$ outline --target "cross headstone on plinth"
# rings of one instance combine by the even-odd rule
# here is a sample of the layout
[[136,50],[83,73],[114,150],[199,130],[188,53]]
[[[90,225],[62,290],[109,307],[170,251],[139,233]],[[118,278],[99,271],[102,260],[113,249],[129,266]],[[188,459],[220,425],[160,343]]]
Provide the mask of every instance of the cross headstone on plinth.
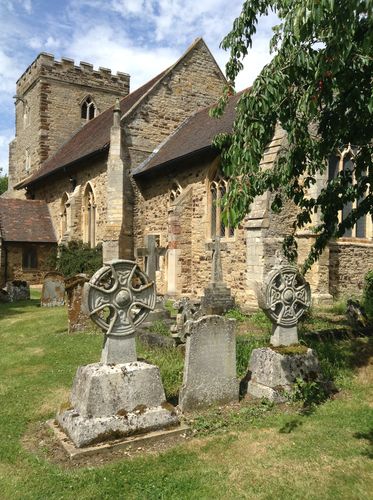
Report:
[[162,247],[158,246],[157,237],[156,235],[146,235],[144,239],[145,241],[145,246],[135,249],[135,256],[138,258],[145,258],[145,271],[148,276],[152,281],[156,282],[156,272],[158,269],[159,257],[165,255],[167,248]]
[[97,271],[84,287],[84,297],[85,307],[90,317],[105,333],[105,340],[100,362],[78,367],[70,397],[70,409],[57,414],[57,423],[78,448],[108,440],[154,431],[162,430],[178,425],[179,421],[174,408],[165,402],[165,394],[158,367],[136,359],[135,330],[153,308],[156,300],[155,285],[139,268],[135,262],[122,260],[110,262]]
[[101,358],[101,363],[124,363],[136,361],[135,327],[144,321],[149,312],[154,309],[156,298],[155,285],[139,268],[134,261],[112,261],[95,273],[89,282],[85,284],[85,308],[91,318],[105,333],[104,345]]
[[212,251],[212,262],[211,281],[207,288],[204,291],[204,295],[201,300],[201,313],[211,315],[220,315],[228,310],[233,308],[235,304],[234,299],[231,295],[230,288],[227,287],[223,279],[221,252],[227,250],[227,243],[222,243],[219,236],[215,236],[212,241],[206,245],[206,249]]
[[288,265],[279,265],[272,271],[266,277],[262,288],[259,292],[258,302],[261,307],[272,322],[272,334],[270,342],[274,346],[297,344],[298,342],[297,324],[300,318],[310,306],[311,302],[311,294],[310,287],[304,278],[294,266]]

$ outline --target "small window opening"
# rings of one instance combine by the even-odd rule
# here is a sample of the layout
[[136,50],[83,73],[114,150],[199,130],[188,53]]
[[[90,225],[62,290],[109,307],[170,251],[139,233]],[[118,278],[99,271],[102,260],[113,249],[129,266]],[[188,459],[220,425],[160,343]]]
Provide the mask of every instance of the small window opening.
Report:
[[97,112],[97,108],[95,104],[90,96],[88,96],[84,101],[81,106],[81,118],[88,121],[92,119],[96,116]]

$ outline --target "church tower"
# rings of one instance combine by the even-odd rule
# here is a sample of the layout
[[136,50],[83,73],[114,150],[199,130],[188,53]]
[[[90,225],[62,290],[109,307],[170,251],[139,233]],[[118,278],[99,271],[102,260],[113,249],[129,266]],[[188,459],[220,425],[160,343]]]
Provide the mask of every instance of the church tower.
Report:
[[100,67],[98,71],[93,69],[93,65],[83,62],[77,67],[72,59],[64,58],[57,62],[52,54],[41,53],[17,81],[15,100],[15,116],[16,128],[15,139],[10,143],[9,152],[9,183],[8,196],[20,196],[21,192],[15,192],[13,187],[38,169],[43,162],[54,154],[58,148],[84,124],[114,104],[116,98],[126,96],[129,92],[130,75],[123,73],[111,74],[111,70]]

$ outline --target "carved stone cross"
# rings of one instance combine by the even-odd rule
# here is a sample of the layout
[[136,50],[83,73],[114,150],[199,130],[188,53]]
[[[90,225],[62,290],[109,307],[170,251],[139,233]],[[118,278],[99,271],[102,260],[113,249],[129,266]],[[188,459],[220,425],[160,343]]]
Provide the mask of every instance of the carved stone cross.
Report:
[[155,284],[142,272],[135,262],[123,260],[112,261],[100,268],[84,286],[84,298],[85,310],[90,317],[105,333],[105,339],[101,357],[101,362],[105,364],[111,364],[132,362],[137,360],[135,338],[135,329],[142,322],[154,308],[156,299]]
[[221,256],[221,251],[227,250],[227,244],[220,241],[220,236],[215,236],[212,241],[212,242],[207,244],[207,249],[212,251],[212,266],[211,283],[215,284],[218,283],[223,283],[223,276]]
[[167,248],[165,248],[158,246],[157,237],[156,235],[146,235],[144,239],[145,241],[145,247],[138,248],[134,251],[137,258],[145,257],[145,271],[147,275],[151,280],[155,282],[156,278],[156,272],[158,269],[159,257],[165,255]]

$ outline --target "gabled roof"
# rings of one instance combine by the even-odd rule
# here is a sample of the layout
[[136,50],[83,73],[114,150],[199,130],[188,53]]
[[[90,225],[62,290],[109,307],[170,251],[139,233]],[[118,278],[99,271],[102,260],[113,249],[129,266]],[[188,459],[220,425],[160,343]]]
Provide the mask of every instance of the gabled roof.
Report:
[[235,110],[237,102],[243,91],[229,99],[225,112],[221,118],[210,118],[209,113],[211,107],[206,108],[198,112],[186,119],[176,131],[166,139],[156,151],[140,165],[132,170],[132,176],[140,176],[163,166],[170,165],[187,157],[204,151],[213,149],[212,142],[215,136],[220,133],[227,133],[231,132],[235,116]]
[[[114,106],[108,109],[83,126],[79,131],[60,147],[54,155],[43,163],[39,170],[34,173],[15,187],[19,189],[25,188],[42,179],[62,169],[107,150],[108,150],[110,142],[110,130],[113,123],[113,110]],[[209,50],[202,38],[197,38],[181,57],[170,67],[165,70],[144,85],[128,95],[120,101],[122,116],[122,120],[131,113],[162,80],[200,43],[203,43],[208,50]]]
[[0,231],[2,239],[7,242],[51,243],[56,243],[57,241],[54,231],[49,211],[46,202],[39,200],[31,200],[4,198],[0,197]]
[[[24,188],[45,177],[63,168],[73,164],[78,161],[92,156],[108,149],[110,142],[110,130],[113,123],[113,106],[109,108],[84,125],[80,130],[62,145],[53,156],[44,162],[39,170],[15,187],[20,189]],[[122,115],[127,114],[139,101],[164,75],[164,71],[141,87],[129,94],[120,101]]]

